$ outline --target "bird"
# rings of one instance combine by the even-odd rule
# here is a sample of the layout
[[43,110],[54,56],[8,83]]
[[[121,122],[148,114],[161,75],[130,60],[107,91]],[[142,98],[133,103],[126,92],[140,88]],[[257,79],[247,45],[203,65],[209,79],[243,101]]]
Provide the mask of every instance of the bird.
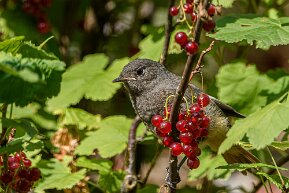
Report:
[[[129,95],[133,107],[136,113],[149,130],[155,133],[155,129],[151,122],[151,119],[153,115],[164,113],[164,105],[168,97],[168,96],[176,94],[176,90],[182,78],[166,69],[164,65],[149,59],[137,59],[126,64],[118,77],[112,81],[115,83],[118,82],[122,82]],[[209,146],[213,152],[217,152],[219,147],[225,139],[227,133],[231,126],[229,117],[245,118],[245,116],[238,112],[232,107],[209,95],[210,101],[208,106],[204,107],[204,111],[210,120],[210,125],[208,129],[208,134],[207,138],[203,143]],[[236,163],[255,163],[260,161],[251,153],[239,145],[235,145],[222,154],[224,158],[229,164]],[[185,92],[184,97],[191,100],[193,94],[194,96],[204,92],[199,88],[193,84],[189,84]],[[181,104],[181,108],[184,108],[185,104]]]

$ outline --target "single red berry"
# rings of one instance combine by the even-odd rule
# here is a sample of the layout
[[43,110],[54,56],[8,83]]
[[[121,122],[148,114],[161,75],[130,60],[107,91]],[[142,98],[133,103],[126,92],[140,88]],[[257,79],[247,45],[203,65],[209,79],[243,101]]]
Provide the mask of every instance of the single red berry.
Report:
[[42,34],[46,34],[46,33],[50,32],[51,28],[50,30],[50,23],[49,25],[48,21],[40,21],[37,26],[38,31]]
[[26,179],[21,179],[16,183],[16,187],[17,191],[26,192],[28,192],[32,186],[32,183]]
[[182,46],[182,47],[187,44],[188,38],[186,34],[187,33],[182,32],[178,32],[175,36],[175,42]]
[[184,12],[189,14],[193,12],[193,8],[192,4],[187,3],[183,5],[184,11]]
[[195,169],[199,167],[200,163],[199,159],[197,158],[193,159],[188,159],[187,162],[187,166],[191,169]]
[[170,131],[171,133],[172,128],[171,127],[171,123],[168,121],[165,121],[161,122],[161,123],[158,129],[161,133],[168,134]]
[[31,165],[31,160],[27,159],[23,159],[23,161],[22,161],[24,166],[26,167],[30,167]]
[[163,120],[162,116],[160,115],[155,115],[151,118],[151,122],[153,126],[158,127],[160,126],[160,124]]
[[197,148],[195,152],[196,157],[197,156],[200,156],[201,154],[201,149],[199,148]]
[[19,163],[19,160],[14,156],[9,156],[7,162],[9,164],[16,162]]
[[192,133],[190,132],[186,132],[184,133],[180,133],[179,137],[180,141],[184,144],[188,144],[187,145],[191,144],[192,140],[193,142],[194,137]]
[[12,171],[13,171],[19,168],[20,167],[20,163],[18,162],[11,162],[13,163],[8,163],[8,169]]
[[188,157],[189,157],[194,153],[196,148],[190,145],[183,145],[183,153]]
[[211,17],[215,15],[216,11],[215,5],[214,4],[210,4],[210,5],[207,11],[208,15],[212,16]]
[[189,121],[187,125],[188,131],[192,132],[193,131],[199,128],[199,126],[195,124],[191,121]]
[[210,99],[208,95],[204,93],[203,93],[199,95],[197,100],[199,105],[203,107],[205,107],[210,103]]
[[200,128],[201,133],[200,136],[201,137],[207,137],[208,135],[208,129],[206,128]]
[[29,173],[27,177],[28,180],[31,181],[37,181],[41,176],[41,171],[37,168],[31,168],[29,171]]
[[199,138],[201,135],[201,130],[200,129],[196,129],[192,131],[193,137],[195,139]]
[[180,111],[180,112],[178,116],[178,120],[181,121],[179,120],[184,120],[186,117],[186,111]]
[[191,114],[198,113],[201,111],[201,107],[197,104],[193,104],[190,108],[190,112]]
[[171,16],[176,16],[177,14],[178,16],[179,10],[176,6],[172,6],[169,11]]
[[192,22],[195,22],[197,19],[197,14],[194,12],[191,13],[191,18]]
[[194,116],[191,118],[191,123],[192,121],[193,125],[198,126],[200,126],[202,122],[202,118],[199,116]]
[[181,154],[182,152],[182,145],[181,144],[177,142],[173,142],[170,147],[171,149],[171,154],[175,156],[177,156]]
[[0,181],[4,184],[7,185],[11,182],[12,182],[14,174],[13,172],[5,170],[4,172],[3,169],[0,177]]
[[164,138],[163,136],[163,141],[162,139],[164,146],[169,147],[170,147],[173,142],[173,138],[169,136],[165,136]]
[[30,1],[26,0],[27,1],[24,1],[22,5],[22,9],[25,13],[29,14],[33,14],[35,11],[36,10],[35,7]]
[[203,23],[203,29],[208,32],[210,32],[214,29],[216,25],[215,21],[211,20],[209,20]]
[[176,123],[176,128],[181,132],[186,132],[187,130],[187,122],[185,120],[181,120]]
[[52,4],[52,0],[41,0],[41,5],[44,7],[48,7]]
[[210,124],[210,120],[209,117],[205,116],[202,117],[202,122],[201,127],[206,128],[208,128]]
[[186,3],[191,4],[193,3],[193,0],[186,0]]
[[18,172],[18,176],[21,178],[26,178],[29,174],[29,169],[24,167],[23,167],[19,169]]
[[190,41],[186,44],[186,47],[185,48],[187,53],[190,54],[195,55],[198,51],[198,44],[196,42]]

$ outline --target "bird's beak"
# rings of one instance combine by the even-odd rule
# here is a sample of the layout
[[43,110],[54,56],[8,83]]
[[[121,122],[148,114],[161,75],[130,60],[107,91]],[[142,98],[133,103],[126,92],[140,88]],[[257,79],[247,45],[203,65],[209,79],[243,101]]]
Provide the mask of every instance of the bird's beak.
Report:
[[119,77],[113,80],[112,82],[114,83],[118,82],[122,82],[130,80],[137,80],[135,78],[127,77],[123,77],[119,76]]

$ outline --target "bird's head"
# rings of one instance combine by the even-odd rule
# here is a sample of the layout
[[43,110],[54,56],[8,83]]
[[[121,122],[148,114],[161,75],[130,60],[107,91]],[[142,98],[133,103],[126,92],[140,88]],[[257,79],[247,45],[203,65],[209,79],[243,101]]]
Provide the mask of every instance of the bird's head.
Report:
[[125,85],[129,90],[131,92],[135,94],[139,94],[145,90],[148,89],[152,89],[152,84],[156,83],[156,82],[160,76],[165,70],[164,66],[157,62],[147,59],[137,59],[127,64],[123,69],[121,73],[118,78],[114,79],[113,82],[123,82]]

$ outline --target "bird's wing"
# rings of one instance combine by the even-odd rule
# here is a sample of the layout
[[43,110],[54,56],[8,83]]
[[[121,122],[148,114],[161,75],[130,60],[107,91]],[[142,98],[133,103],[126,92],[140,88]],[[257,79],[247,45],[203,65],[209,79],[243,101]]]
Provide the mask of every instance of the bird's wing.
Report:
[[232,107],[228,105],[223,103],[219,100],[211,96],[210,95],[210,99],[223,111],[226,116],[231,116],[239,118],[245,118],[245,115],[242,114],[238,112]]

